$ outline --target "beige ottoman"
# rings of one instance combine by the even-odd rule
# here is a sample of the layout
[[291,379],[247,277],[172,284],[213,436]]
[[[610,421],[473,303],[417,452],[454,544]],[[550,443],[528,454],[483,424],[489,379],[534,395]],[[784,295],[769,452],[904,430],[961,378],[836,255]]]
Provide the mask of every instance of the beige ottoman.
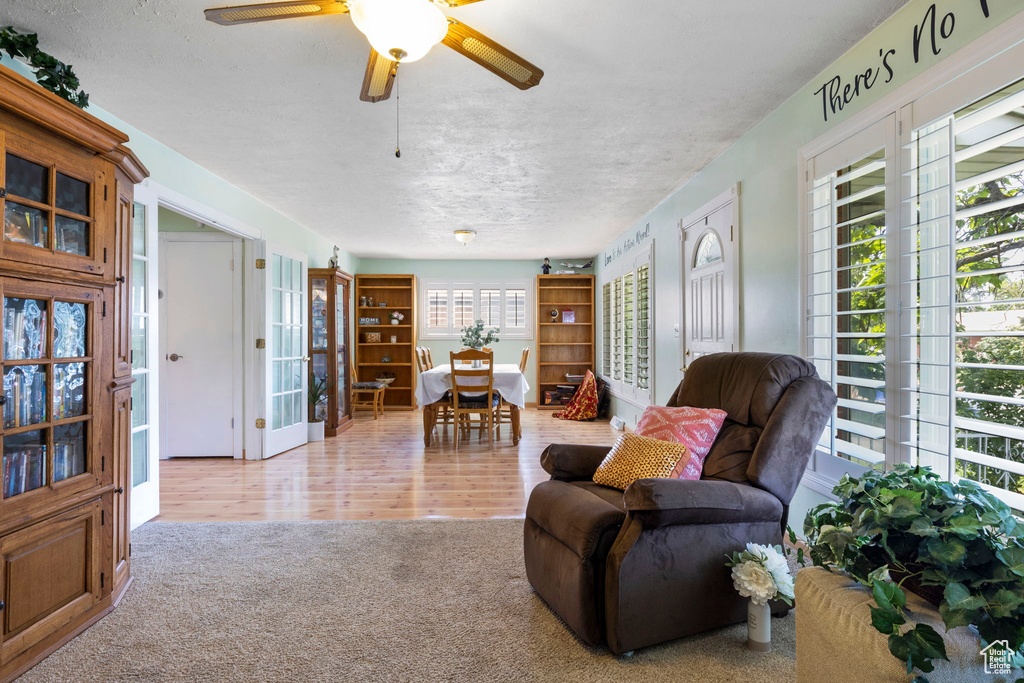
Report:
[[[827,681],[842,681],[848,683],[907,682],[914,678],[906,673],[906,666],[889,653],[887,638],[872,627],[869,607],[874,605],[871,592],[843,574],[829,572],[816,566],[798,571],[795,584],[797,659],[797,683],[821,683]],[[966,627],[955,628],[947,633],[937,609],[918,596],[907,592],[908,629],[915,623],[926,623],[943,635],[949,662],[938,660],[933,673],[927,675],[931,683],[957,683],[971,681],[991,683],[1011,683],[1023,674],[1018,669],[1006,676],[985,674],[977,633]]]

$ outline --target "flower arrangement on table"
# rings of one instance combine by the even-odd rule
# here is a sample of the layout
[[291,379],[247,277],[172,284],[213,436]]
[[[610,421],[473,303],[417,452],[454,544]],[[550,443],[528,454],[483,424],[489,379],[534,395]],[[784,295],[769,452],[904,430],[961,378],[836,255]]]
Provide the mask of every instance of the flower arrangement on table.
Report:
[[748,648],[764,652],[770,651],[770,615],[769,600],[779,599],[792,607],[794,595],[794,583],[785,554],[781,546],[771,546],[748,543],[744,551],[733,553],[726,566],[731,567],[734,586],[741,596],[750,598],[748,609]]
[[396,325],[400,323],[405,318],[404,314],[398,311],[392,311],[389,315],[390,321],[391,319],[391,324]]
[[500,341],[497,335],[498,329],[496,328],[489,331],[484,336],[483,332],[484,324],[483,320],[477,320],[474,325],[467,327],[462,330],[463,335],[461,339],[462,345],[468,348],[479,350],[488,345]]

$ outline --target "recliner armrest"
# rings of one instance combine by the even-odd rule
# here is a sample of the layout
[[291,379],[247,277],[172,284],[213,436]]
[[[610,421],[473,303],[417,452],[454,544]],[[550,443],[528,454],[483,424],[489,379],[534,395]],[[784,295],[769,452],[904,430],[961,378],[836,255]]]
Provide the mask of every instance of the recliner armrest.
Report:
[[584,479],[592,479],[595,472],[610,450],[611,446],[596,446],[572,444],[551,444],[545,449],[540,458],[543,469],[555,479],[570,481]]
[[628,511],[641,519],[646,526],[664,526],[674,524],[711,524],[737,522],[767,522],[780,523],[784,509],[782,502],[771,493],[751,486],[722,481],[650,478],[637,480],[625,490],[624,503]]

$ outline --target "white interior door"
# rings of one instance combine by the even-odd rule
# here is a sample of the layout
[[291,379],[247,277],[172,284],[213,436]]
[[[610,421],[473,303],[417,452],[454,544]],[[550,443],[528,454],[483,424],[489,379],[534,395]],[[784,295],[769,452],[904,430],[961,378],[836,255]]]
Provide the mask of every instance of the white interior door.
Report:
[[159,395],[157,364],[158,353],[157,320],[157,199],[155,193],[141,185],[135,188],[133,224],[132,307],[132,372],[135,382],[132,388],[131,466],[130,527],[135,528],[159,514],[159,474],[158,423],[155,397]]
[[697,357],[713,353],[735,351],[737,346],[738,310],[736,295],[736,234],[733,203],[730,202],[684,227],[683,269],[684,273],[684,327],[683,344],[684,368]]
[[307,256],[303,254],[268,243],[266,248],[267,304],[266,316],[269,353],[265,354],[266,362],[266,383],[265,454],[269,457],[306,443],[308,438],[306,389],[307,385],[307,351],[306,318],[307,302],[305,294]]
[[241,353],[241,241],[226,234],[190,233],[161,233],[160,238],[160,263],[161,317],[163,457],[242,457],[241,410],[243,391]]

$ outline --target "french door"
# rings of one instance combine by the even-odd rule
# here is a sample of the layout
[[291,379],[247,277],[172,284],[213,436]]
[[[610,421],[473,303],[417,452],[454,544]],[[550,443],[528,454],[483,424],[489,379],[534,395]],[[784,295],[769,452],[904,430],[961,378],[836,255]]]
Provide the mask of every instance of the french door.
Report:
[[134,193],[132,283],[132,318],[131,351],[132,373],[135,382],[132,387],[131,466],[130,527],[133,529],[159,514],[159,469],[157,404],[159,372],[153,371],[156,367],[158,333],[156,312],[158,304],[157,279],[157,199],[155,193],[142,186],[137,186]]
[[306,321],[307,301],[305,292],[307,255],[268,242],[266,246],[265,272],[266,276],[266,344],[265,363],[266,381],[264,422],[265,444],[265,457],[269,457],[306,443],[308,434],[307,423],[307,344]]

